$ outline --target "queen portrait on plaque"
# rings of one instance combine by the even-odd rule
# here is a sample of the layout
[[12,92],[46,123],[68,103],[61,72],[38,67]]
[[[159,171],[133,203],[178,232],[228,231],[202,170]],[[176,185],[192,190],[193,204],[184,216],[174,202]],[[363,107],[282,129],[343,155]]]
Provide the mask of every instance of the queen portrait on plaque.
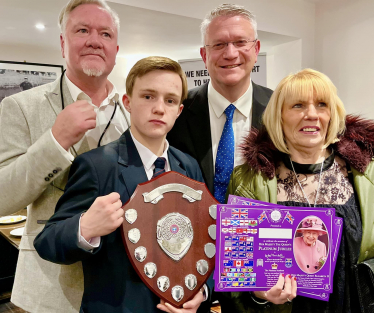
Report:
[[[321,269],[325,262],[327,257],[327,249],[325,243],[319,240],[318,241],[319,236],[326,235],[327,233],[323,224],[322,220],[314,216],[309,216],[302,220],[296,232],[294,240],[294,256],[297,263],[301,270],[309,274],[312,274],[317,272]],[[296,235],[301,233],[302,236],[296,237]]]

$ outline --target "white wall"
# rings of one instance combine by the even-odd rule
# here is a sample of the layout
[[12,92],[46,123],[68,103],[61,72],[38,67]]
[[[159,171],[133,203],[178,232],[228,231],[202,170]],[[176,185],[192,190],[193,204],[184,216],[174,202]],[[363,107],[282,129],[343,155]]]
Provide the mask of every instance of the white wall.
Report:
[[302,67],[302,40],[301,39],[275,46],[267,53],[267,87],[274,90],[282,78],[292,73],[298,72]]
[[374,0],[357,0],[353,1],[347,0],[331,0],[316,4],[316,42],[315,46],[316,68],[329,76],[338,89],[338,92],[345,106],[348,113],[358,113],[368,118],[374,118],[374,4]]
[[[301,48],[301,67],[314,67],[314,46],[315,24],[315,4],[311,2],[299,0],[237,0],[233,2],[242,5],[255,13],[258,23],[258,29],[263,31],[295,37],[302,39]],[[164,12],[201,19],[211,10],[225,1],[220,0],[204,0],[206,1],[196,0],[181,1],[171,0],[110,0],[113,2]]]
[[21,45],[5,45],[0,43],[0,60],[13,61],[21,62],[38,63],[50,64],[61,65],[65,66],[64,58],[63,59],[59,50],[51,49],[41,48],[37,46]]

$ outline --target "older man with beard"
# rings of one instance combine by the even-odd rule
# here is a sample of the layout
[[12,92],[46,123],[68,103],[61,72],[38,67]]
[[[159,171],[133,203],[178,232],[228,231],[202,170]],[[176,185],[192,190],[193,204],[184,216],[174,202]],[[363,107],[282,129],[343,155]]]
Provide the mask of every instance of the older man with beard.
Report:
[[[118,101],[119,96],[114,86],[107,78],[114,66],[118,47],[119,17],[103,0],[71,0],[63,9],[59,17],[61,50],[66,62],[66,72],[54,82],[5,98],[0,105],[0,215],[12,214],[27,206],[28,210],[28,217],[21,243],[14,286],[11,301],[25,310],[30,312],[63,313],[78,312],[83,292],[83,276],[80,262],[70,266],[60,266],[40,259],[33,246],[34,239],[54,212],[55,205],[63,193],[71,163],[77,155],[117,139],[129,127],[123,106]],[[76,232],[82,247],[87,244]]]

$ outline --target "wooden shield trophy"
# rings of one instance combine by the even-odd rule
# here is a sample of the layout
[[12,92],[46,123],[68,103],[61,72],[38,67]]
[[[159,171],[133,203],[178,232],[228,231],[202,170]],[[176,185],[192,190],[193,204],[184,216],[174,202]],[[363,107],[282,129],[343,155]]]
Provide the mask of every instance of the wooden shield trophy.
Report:
[[180,307],[195,296],[213,271],[215,262],[216,216],[216,206],[218,202],[211,194],[205,184],[196,181],[176,172],[171,171],[161,175],[151,181],[138,185],[130,200],[123,207],[125,214],[125,218],[122,228],[122,238],[129,258],[136,271],[146,285],[159,297],[176,307]]

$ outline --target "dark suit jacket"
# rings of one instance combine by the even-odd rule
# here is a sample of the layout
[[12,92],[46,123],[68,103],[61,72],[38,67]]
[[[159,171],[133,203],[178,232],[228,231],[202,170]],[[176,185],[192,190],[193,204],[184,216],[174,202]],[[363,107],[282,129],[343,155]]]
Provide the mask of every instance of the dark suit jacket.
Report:
[[[122,203],[126,203],[133,193],[138,184],[148,180],[140,157],[129,132],[127,130],[118,140],[97,149],[92,150],[77,157],[70,168],[70,177],[65,189],[65,193],[60,199],[56,207],[56,212],[47,223],[44,229],[35,239],[34,246],[41,257],[52,262],[63,264],[71,264],[78,261],[82,261],[84,274],[84,293],[80,312],[115,313],[137,313],[162,312],[155,307],[160,301],[158,297],[153,294],[141,280],[133,268],[128,258],[122,241],[120,228],[107,236],[103,236],[99,247],[90,252],[78,247],[78,230],[81,213],[87,210],[97,197],[107,195],[112,192],[120,193]],[[201,172],[196,161],[191,157],[170,146],[168,154],[171,169],[198,181],[203,181]]]
[[[182,113],[178,118],[173,128],[168,134],[167,138],[170,144],[180,150],[192,156],[197,160],[202,171],[205,182],[211,193],[214,194],[213,186],[214,176],[214,170],[209,113],[208,94],[208,84],[193,89],[189,91],[188,98],[183,102],[184,106]],[[261,124],[261,117],[270,98],[272,93],[270,89],[257,85],[252,82],[253,86],[252,121],[252,126],[258,129]]]

